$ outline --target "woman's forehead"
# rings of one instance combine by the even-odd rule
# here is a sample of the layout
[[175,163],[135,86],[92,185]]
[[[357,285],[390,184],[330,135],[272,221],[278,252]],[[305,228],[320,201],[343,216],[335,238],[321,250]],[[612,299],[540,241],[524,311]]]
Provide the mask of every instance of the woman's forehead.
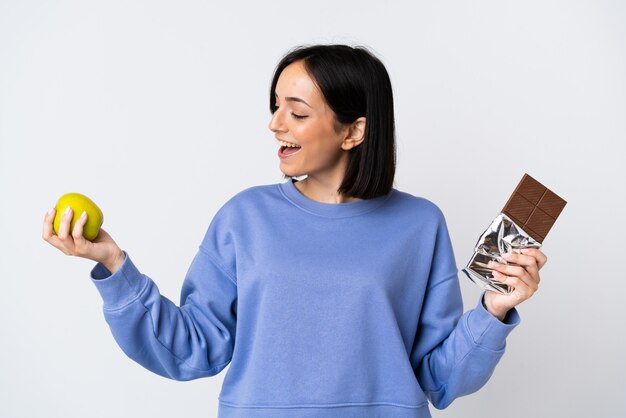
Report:
[[275,89],[275,93],[278,98],[289,97],[296,97],[302,99],[312,106],[319,103],[321,99],[321,95],[316,85],[309,75],[301,62],[297,61],[284,68],[280,75]]

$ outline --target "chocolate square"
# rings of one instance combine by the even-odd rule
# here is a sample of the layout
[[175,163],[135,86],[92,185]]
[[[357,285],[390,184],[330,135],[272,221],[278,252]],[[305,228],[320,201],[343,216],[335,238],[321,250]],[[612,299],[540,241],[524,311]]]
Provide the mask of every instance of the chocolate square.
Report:
[[541,199],[537,206],[549,215],[555,219],[559,216],[565,205],[564,201],[550,190],[548,189]]
[[565,206],[567,202],[529,175],[525,173],[518,185],[504,207],[501,212],[511,218],[514,222],[534,239],[541,243],[545,238]]
[[531,231],[537,234],[542,239],[538,242],[542,242],[554,223],[555,219],[551,217],[540,209],[536,208],[534,212],[531,215],[523,228],[522,229],[526,230],[532,237]]
[[525,174],[514,193],[522,196],[532,203],[533,205],[537,205],[541,199],[547,189],[546,187],[536,180],[529,175]]
[[513,219],[518,223],[524,224],[529,218],[536,206],[520,194],[517,193],[512,195],[508,204],[509,212],[507,215]]

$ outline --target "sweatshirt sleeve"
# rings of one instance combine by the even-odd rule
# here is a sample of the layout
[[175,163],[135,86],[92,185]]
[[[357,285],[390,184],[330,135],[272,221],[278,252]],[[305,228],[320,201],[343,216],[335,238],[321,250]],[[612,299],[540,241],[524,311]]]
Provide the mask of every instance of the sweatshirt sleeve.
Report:
[[180,307],[161,294],[155,282],[149,277],[138,270],[128,253],[124,251],[125,258],[120,268],[113,274],[99,262],[90,273],[92,280],[103,299],[103,310],[105,318],[117,343],[127,356],[147,369],[159,375],[175,380],[184,381],[218,374],[231,360],[235,341],[237,289],[235,273],[228,268],[234,260],[232,241],[228,236],[221,235],[213,221],[185,276],[181,292]]
[[483,291],[475,308],[463,313],[463,305],[457,269],[444,216],[440,213],[436,239],[427,288],[411,358],[418,382],[435,408],[443,409],[450,405],[455,398],[475,392],[485,385],[505,351],[506,337],[521,322],[516,308],[511,309],[502,322],[486,310],[482,303]]

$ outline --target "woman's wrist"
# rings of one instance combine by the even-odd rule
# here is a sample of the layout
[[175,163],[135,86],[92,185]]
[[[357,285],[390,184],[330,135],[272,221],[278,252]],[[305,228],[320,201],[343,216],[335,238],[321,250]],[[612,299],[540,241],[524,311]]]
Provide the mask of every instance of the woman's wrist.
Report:
[[112,258],[108,261],[101,263],[113,274],[118,270],[123,263],[125,258],[125,256],[122,250],[118,250]]
[[503,312],[500,310],[494,309],[491,305],[491,304],[487,302],[487,294],[485,293],[482,300],[483,307],[491,314],[495,317],[497,318],[501,321],[503,321],[507,314],[508,310],[507,310]]

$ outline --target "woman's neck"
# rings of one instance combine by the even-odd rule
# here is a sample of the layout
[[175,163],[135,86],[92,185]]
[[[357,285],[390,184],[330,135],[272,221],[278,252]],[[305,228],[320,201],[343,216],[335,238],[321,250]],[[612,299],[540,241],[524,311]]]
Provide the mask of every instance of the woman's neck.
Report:
[[294,185],[303,195],[312,200],[324,203],[348,203],[362,200],[361,198],[349,197],[342,195],[337,192],[341,181],[337,182],[330,181],[326,182],[322,182],[309,176],[305,177],[307,178],[295,182]]

